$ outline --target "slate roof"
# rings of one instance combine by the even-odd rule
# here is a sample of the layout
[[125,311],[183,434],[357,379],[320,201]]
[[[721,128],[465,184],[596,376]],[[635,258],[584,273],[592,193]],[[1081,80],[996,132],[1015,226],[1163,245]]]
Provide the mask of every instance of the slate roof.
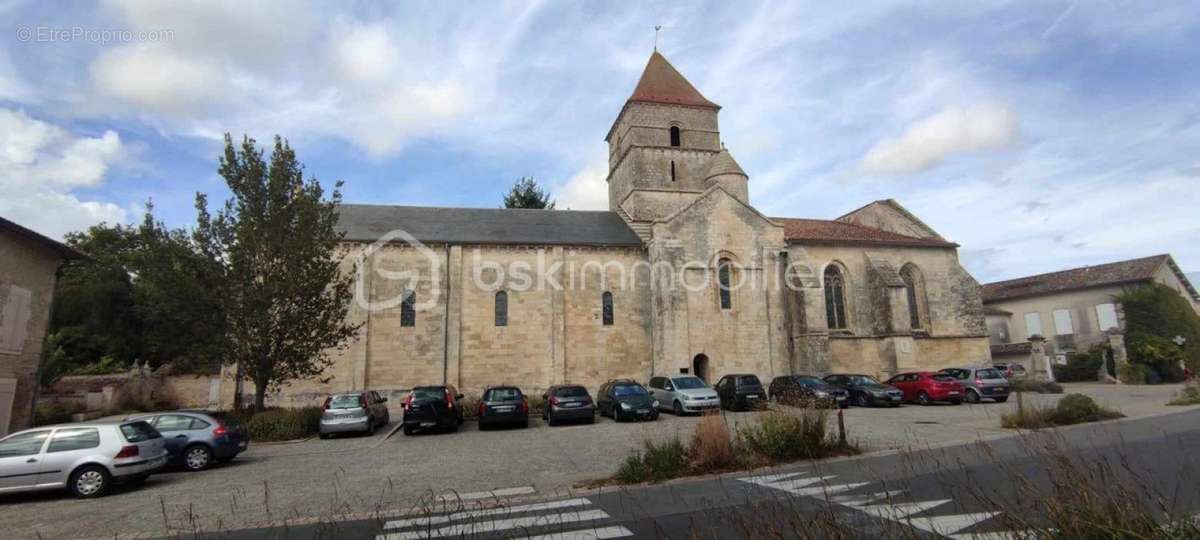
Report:
[[784,226],[785,239],[789,242],[800,243],[828,243],[914,247],[931,247],[954,248],[959,247],[955,243],[937,239],[913,237],[873,228],[839,221],[796,218],[769,218]]
[[68,260],[89,259],[87,255],[63,243],[59,242],[2,217],[0,217],[0,230],[5,231],[24,238],[40,245],[58,254],[63,259]]
[[732,157],[728,150],[722,149],[712,160],[708,171],[705,177],[706,179],[721,175],[731,174],[749,177]]
[[418,240],[428,243],[538,245],[621,246],[642,246],[641,240],[616,213],[601,211],[423,207],[409,206],[342,204],[339,208],[338,230],[346,232],[346,241],[373,242],[391,231],[403,230]]
[[665,103],[719,109],[720,107],[706,98],[681,74],[677,71],[663,55],[655,51],[651,56],[635,89],[629,100],[635,102]]
[[[1153,256],[1098,265],[1071,269],[986,284],[982,286],[982,297],[984,302],[988,302],[1082,289],[1101,286],[1110,286],[1143,282],[1153,279],[1155,272],[1164,264],[1174,264],[1169,255],[1163,254]],[[1181,279],[1189,287],[1189,291],[1195,297],[1195,291],[1186,280]]]

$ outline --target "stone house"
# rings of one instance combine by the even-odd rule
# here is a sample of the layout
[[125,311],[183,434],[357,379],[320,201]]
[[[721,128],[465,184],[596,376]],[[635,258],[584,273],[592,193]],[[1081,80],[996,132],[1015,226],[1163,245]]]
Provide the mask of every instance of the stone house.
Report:
[[58,271],[64,262],[86,258],[82,254],[68,246],[0,217],[0,436],[28,427],[31,423],[43,346],[49,323],[52,302]]
[[356,299],[349,318],[364,325],[358,340],[336,354],[323,382],[297,382],[272,399],[293,403],[311,401],[327,391],[364,387],[400,393],[414,385],[450,383],[472,393],[490,384],[513,383],[532,392],[560,382],[582,383],[594,390],[606,380],[625,377],[643,381],[660,374],[693,373],[712,382],[726,373],[754,373],[765,381],[786,373],[860,372],[885,377],[898,371],[990,362],[979,284],[958,262],[957,247],[893,200],[874,201],[833,220],[768,217],[751,205],[748,175],[721,143],[717,106],[702,95],[657,51],[607,133],[609,210],[591,211],[444,208],[343,204],[339,224],[351,253],[345,271],[356,273]]
[[1112,332],[1124,333],[1124,311],[1114,297],[1128,287],[1151,283],[1160,283],[1179,292],[1200,314],[1200,295],[1169,254],[1147,257],[1024,277],[983,285],[983,299],[992,355],[996,360],[1028,364],[1030,349],[1029,336],[1039,335],[1045,338],[1046,353],[1062,363],[1073,352],[1087,350],[1094,346],[1109,341]]

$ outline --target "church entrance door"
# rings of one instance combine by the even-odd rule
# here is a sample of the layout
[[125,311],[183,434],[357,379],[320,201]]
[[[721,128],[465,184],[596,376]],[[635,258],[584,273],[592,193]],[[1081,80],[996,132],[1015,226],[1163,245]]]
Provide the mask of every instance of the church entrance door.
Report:
[[709,358],[704,354],[699,354],[694,357],[692,365],[692,373],[697,377],[708,383],[708,370]]

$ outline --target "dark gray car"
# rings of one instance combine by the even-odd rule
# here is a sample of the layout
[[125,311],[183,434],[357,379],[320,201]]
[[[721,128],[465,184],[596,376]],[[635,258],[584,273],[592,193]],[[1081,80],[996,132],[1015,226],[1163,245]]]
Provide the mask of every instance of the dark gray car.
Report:
[[850,399],[856,406],[865,407],[878,405],[899,407],[904,398],[901,390],[889,385],[880,382],[872,376],[861,374],[833,374],[825,377],[824,381],[831,385],[843,388],[849,392]]
[[595,405],[586,388],[581,385],[568,385],[551,386],[543,396],[545,403],[543,418],[551,426],[564,420],[579,420],[589,423],[593,423],[595,419]]
[[223,462],[231,460],[248,448],[249,437],[238,420],[224,413],[203,411],[173,411],[137,417],[136,420],[144,420],[151,424],[162,435],[171,461],[190,471],[199,471],[207,468],[215,462]]
[[1011,390],[1011,384],[998,369],[990,367],[970,367],[948,368],[940,370],[940,373],[948,374],[963,384],[966,390],[966,401],[970,403],[978,403],[983,399],[991,399],[1000,403],[1006,402]]
[[478,415],[479,429],[483,430],[496,425],[517,425],[527,428],[529,407],[527,399],[519,388],[512,386],[497,386],[488,388],[484,392],[478,407]]

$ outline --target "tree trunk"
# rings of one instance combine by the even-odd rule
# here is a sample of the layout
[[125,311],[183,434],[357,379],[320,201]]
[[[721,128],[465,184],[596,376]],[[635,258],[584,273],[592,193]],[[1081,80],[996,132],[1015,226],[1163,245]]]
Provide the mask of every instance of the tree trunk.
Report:
[[265,411],[265,395],[267,383],[264,381],[255,380],[255,385],[254,408],[255,413]]

